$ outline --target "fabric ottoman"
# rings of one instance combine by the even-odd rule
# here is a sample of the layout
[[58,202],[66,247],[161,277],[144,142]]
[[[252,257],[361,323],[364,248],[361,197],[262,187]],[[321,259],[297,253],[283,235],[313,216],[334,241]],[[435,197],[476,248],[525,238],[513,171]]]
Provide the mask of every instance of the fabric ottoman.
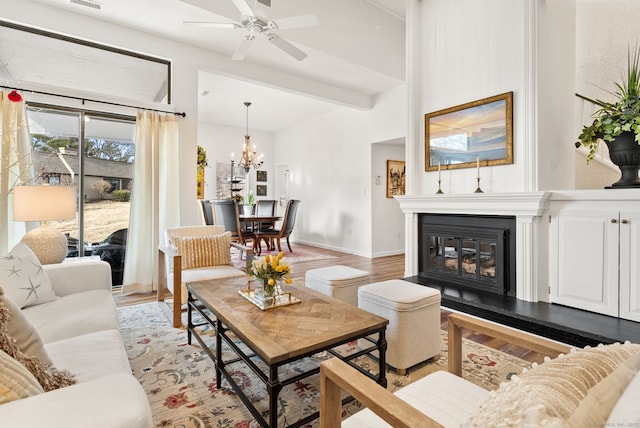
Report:
[[342,265],[336,265],[323,268],[313,269],[306,272],[305,279],[305,286],[329,296],[333,297],[355,306],[358,306],[358,296],[357,291],[359,287],[370,282],[370,273],[365,271]]
[[[386,360],[388,364],[396,369],[399,374],[405,374],[407,369],[419,363],[427,360],[439,354],[440,348],[440,306],[441,296],[438,290],[402,280],[389,280],[361,286],[358,290],[358,307],[362,309],[388,319],[389,323],[386,334],[387,346]],[[361,346],[366,345],[366,341],[362,339]]]

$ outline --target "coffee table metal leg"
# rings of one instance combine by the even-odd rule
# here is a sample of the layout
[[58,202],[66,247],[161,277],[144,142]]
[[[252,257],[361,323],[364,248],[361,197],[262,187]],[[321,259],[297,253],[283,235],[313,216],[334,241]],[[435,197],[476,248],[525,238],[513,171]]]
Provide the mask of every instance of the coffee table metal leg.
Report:
[[216,386],[219,390],[221,387],[222,376],[221,367],[225,365],[222,361],[222,336],[221,336],[223,328],[221,321],[217,319],[216,326],[216,358],[214,362],[215,371],[216,375]]
[[269,381],[266,385],[269,398],[269,427],[277,427],[278,411],[278,398],[279,394],[283,387],[278,378],[278,367],[273,365],[270,369]]
[[378,336],[378,340],[376,344],[379,351],[379,372],[378,376],[377,383],[386,388],[387,387],[386,370],[386,355],[387,345],[385,333],[386,327],[383,327],[380,331]]
[[192,343],[192,330],[194,327],[192,321],[192,308],[193,298],[192,294],[189,290],[188,292],[187,307],[187,334],[188,344],[191,345]]

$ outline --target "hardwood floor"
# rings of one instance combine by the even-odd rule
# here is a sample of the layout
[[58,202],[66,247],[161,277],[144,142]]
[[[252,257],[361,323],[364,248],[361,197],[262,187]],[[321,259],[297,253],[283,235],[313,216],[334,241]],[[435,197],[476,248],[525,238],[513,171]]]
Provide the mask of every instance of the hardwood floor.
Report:
[[[355,255],[314,247],[310,247],[296,243],[294,248],[309,248],[315,252],[324,253],[334,258],[303,262],[296,262],[293,266],[292,280],[298,283],[304,282],[305,273],[311,269],[335,265],[344,265],[371,272],[371,282],[375,282],[393,279],[404,278],[404,255],[389,256],[372,259]],[[543,356],[525,349],[486,336],[468,332],[465,337],[474,341],[531,362],[542,362]],[[123,295],[119,287],[114,287],[113,295],[117,305],[122,306],[151,302],[156,300],[156,293],[138,293]],[[441,313],[441,328],[447,331],[447,317],[450,312],[443,309]]]

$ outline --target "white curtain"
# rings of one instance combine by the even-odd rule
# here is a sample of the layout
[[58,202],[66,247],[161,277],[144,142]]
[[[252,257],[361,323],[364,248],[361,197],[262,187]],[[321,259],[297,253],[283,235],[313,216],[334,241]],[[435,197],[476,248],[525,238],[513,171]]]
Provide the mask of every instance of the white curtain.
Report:
[[178,226],[180,222],[179,199],[179,135],[177,118],[173,115],[144,111],[137,113],[136,142],[130,218],[122,293],[153,291],[157,280],[157,248],[166,228]]
[[13,222],[13,197],[12,190],[14,186],[30,183],[34,178],[34,170],[27,116],[24,101],[18,92],[2,91],[0,95],[0,129],[1,135],[0,162],[0,256],[5,255],[22,237],[26,231],[24,222]]

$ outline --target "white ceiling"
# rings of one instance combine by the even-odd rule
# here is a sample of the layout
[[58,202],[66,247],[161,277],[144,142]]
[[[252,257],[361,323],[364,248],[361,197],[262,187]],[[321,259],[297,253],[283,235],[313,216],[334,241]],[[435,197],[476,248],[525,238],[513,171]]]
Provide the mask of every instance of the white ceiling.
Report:
[[[258,34],[243,61],[231,61],[231,55],[248,32],[244,29],[223,29],[198,27],[183,23],[188,21],[239,22],[242,16],[232,0],[100,0],[102,10],[73,4],[68,0],[35,0],[35,1],[197,46],[226,56],[233,67],[241,67],[245,72],[244,77],[235,78],[227,74],[214,74],[212,69],[199,73],[199,120],[235,127],[245,127],[246,116],[245,101],[252,101],[249,117],[250,129],[274,132],[295,123],[327,112],[340,106],[370,108],[376,95],[402,83],[404,79],[405,0],[272,0],[270,9],[252,0],[246,0],[257,16],[275,20],[313,13],[319,20],[319,26],[276,30],[278,34],[308,55],[303,61],[297,61]],[[275,70],[280,80],[266,79],[262,82],[255,75],[255,70]],[[295,91],[287,88],[289,82],[295,82]]]

